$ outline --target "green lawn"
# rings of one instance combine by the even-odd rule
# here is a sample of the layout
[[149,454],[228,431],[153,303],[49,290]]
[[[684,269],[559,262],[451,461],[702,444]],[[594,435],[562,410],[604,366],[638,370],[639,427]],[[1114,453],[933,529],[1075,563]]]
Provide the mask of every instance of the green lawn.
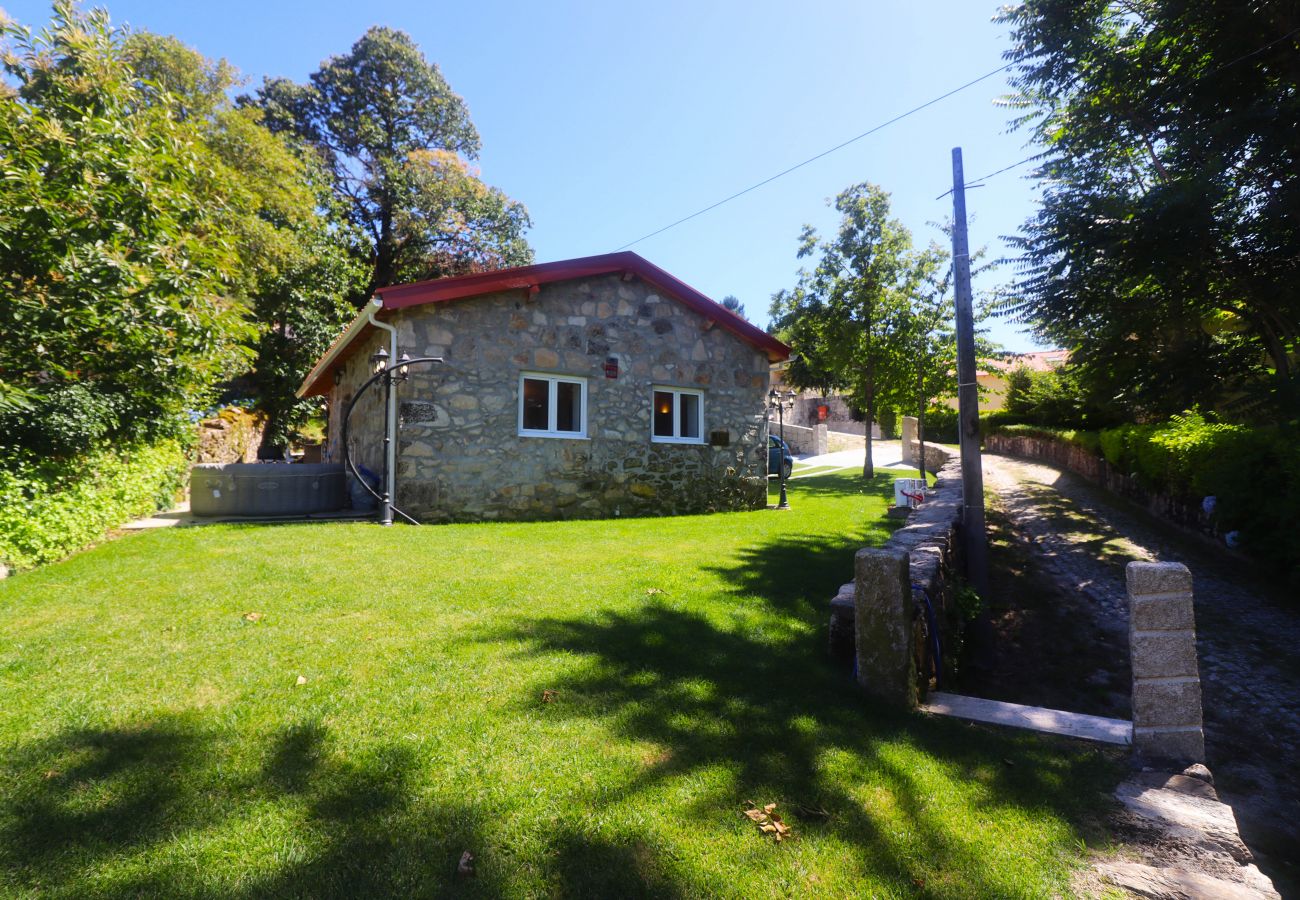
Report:
[[[851,472],[805,479],[790,485],[792,510],[664,519],[380,528],[367,524],[216,526],[136,534],[0,585],[0,894],[22,896],[737,896],[1042,896],[1065,893],[1102,795],[1119,777],[1112,759],[1078,745],[874,709],[825,653],[827,600],[849,576],[855,547],[884,540],[892,471],[865,487]],[[746,803],[778,803],[794,836],[778,846],[741,814]],[[455,876],[465,850],[475,855],[476,878]]]

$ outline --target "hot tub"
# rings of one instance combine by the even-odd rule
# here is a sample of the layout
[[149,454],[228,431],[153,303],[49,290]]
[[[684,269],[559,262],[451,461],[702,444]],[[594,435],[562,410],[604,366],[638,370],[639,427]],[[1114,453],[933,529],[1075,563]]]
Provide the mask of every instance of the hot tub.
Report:
[[197,516],[293,516],[338,510],[344,507],[347,496],[343,464],[232,463],[228,464],[200,464],[192,467],[190,484],[191,512]]

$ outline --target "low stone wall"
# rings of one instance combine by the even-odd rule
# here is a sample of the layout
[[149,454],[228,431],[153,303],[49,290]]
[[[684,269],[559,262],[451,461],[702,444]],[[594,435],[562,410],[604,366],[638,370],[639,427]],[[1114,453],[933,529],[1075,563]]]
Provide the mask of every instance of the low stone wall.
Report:
[[833,656],[857,659],[858,681],[869,694],[891,705],[914,706],[929,688],[929,675],[921,674],[929,628],[925,601],[927,597],[944,647],[951,624],[957,620],[954,575],[961,567],[958,534],[962,503],[959,461],[955,458],[939,468],[937,480],[924,501],[882,547],[860,549],[855,558],[855,580],[844,585],[831,603],[830,645]]
[[199,421],[196,463],[256,463],[258,450],[261,444],[266,421],[262,415],[249,412],[237,407],[228,407],[210,418]]
[[[792,425],[787,422],[784,427],[785,431],[785,439],[792,453],[799,455],[815,455],[852,450],[859,450],[865,448],[865,435],[829,430],[826,426],[821,424],[811,427]],[[777,422],[769,421],[769,430],[772,435],[779,435],[780,429]],[[937,463],[933,469],[937,469],[941,463]]]
[[1074,473],[1114,493],[1139,503],[1151,513],[1167,520],[1182,528],[1217,541],[1216,530],[1199,500],[1150,492],[1141,486],[1136,478],[1122,473],[1104,459],[1079,446],[1063,441],[1033,436],[993,433],[984,438],[985,448],[991,452],[1044,461]]
[[796,455],[820,455],[827,452],[827,428],[823,425],[809,427],[793,425],[786,423],[783,428],[776,422],[769,420],[769,433],[774,436],[780,436],[784,430],[784,438],[792,453]]
[[837,452],[850,450],[865,449],[865,435],[836,431],[828,431],[827,438],[827,452]]
[[[920,455],[920,443],[918,439],[918,421],[916,417],[904,416],[902,420],[902,455],[904,464],[917,468]],[[957,456],[948,448],[940,445],[927,442],[925,446],[925,461],[927,471],[936,472]]]

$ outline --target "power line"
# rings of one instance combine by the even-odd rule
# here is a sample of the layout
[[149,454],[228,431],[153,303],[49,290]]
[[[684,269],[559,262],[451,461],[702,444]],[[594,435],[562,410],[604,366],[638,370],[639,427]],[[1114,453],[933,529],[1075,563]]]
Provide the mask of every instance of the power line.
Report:
[[1016,63],[1012,62],[991,71],[947,92],[904,112],[857,135],[729,196],[619,247],[620,251],[678,226],[772,182],[879,131],[1008,69]]
[[[1167,87],[1150,102],[1159,103],[1176,90],[1187,87],[1199,81],[1203,81],[1216,75],[1228,68],[1260,54],[1300,33],[1300,26],[1255,50],[1236,58],[1204,74],[1183,83]],[[1044,150],[967,183],[963,186],[967,188],[981,186],[980,183],[1043,157],[1048,151]],[[951,188],[934,199],[940,200],[952,193]]]

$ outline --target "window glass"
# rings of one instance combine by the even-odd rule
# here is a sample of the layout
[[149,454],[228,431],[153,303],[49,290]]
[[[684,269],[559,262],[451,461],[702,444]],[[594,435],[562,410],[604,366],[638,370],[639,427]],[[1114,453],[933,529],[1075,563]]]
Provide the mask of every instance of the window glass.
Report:
[[549,430],[549,392],[550,382],[542,379],[524,378],[523,383],[523,404],[522,427],[527,430],[535,430],[544,431]]
[[659,437],[674,437],[673,420],[673,393],[666,391],[655,390],[653,395],[654,401],[653,434]]
[[579,383],[567,381],[557,381],[555,385],[557,393],[556,421],[555,430],[567,432],[582,432],[582,411],[581,407],[582,387]]
[[683,438],[696,439],[700,438],[700,396],[696,394],[680,393],[678,397],[679,411],[679,437]]

